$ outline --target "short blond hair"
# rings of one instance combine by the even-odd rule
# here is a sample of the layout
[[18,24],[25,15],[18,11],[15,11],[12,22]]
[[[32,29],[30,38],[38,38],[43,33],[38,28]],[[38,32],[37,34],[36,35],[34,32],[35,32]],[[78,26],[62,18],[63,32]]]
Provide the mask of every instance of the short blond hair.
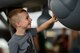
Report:
[[20,20],[19,19],[18,17],[17,19],[18,15],[17,17],[18,14],[23,12],[27,12],[27,11],[21,8],[17,9],[13,9],[12,11],[10,11],[8,16],[9,18],[9,23],[15,28],[16,28],[16,24],[15,23]]

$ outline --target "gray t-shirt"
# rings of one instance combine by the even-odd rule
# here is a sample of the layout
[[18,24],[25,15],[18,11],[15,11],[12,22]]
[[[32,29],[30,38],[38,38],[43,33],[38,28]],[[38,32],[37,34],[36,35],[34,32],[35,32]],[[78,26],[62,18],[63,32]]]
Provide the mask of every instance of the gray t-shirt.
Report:
[[[37,33],[36,28],[34,28],[30,29],[29,31],[26,31],[28,32],[23,35],[25,36],[19,36],[15,34],[14,34],[10,40],[9,39],[9,43],[8,41],[10,53],[30,53],[28,52],[32,53],[35,53],[35,47],[34,46],[32,37],[36,35]],[[32,48],[33,51],[31,52],[31,50],[27,51],[29,46],[31,46]],[[32,47],[29,42],[28,44],[28,39],[31,39],[32,44],[31,42],[32,45]]]

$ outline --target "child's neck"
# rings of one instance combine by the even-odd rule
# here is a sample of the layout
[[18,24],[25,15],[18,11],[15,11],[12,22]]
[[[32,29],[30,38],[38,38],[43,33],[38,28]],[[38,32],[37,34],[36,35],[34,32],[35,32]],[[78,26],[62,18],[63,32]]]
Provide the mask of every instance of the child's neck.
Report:
[[23,36],[25,34],[26,30],[24,29],[18,28],[16,31],[16,35]]

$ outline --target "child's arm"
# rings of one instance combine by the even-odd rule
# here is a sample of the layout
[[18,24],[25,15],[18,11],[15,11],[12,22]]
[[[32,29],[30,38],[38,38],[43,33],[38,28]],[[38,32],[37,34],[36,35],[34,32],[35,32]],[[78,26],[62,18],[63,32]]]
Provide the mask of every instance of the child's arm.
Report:
[[52,24],[57,21],[55,14],[53,17],[46,22],[42,24],[38,27],[37,28],[37,32],[40,32],[46,29]]

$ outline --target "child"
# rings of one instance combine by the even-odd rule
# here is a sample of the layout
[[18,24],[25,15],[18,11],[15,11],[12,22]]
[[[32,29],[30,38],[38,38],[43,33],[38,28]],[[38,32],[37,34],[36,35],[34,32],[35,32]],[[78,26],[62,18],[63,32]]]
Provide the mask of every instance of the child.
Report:
[[28,12],[23,9],[16,9],[12,10],[9,14],[9,22],[16,30],[16,31],[13,35],[11,39],[10,38],[8,45],[9,43],[9,47],[10,53],[36,53],[34,45],[32,38],[33,36],[37,34],[37,33],[42,31],[49,27],[50,24],[52,24],[57,21],[55,16],[51,18],[51,19],[44,23],[40,26],[36,28],[31,28],[31,22],[32,20],[29,16]]

